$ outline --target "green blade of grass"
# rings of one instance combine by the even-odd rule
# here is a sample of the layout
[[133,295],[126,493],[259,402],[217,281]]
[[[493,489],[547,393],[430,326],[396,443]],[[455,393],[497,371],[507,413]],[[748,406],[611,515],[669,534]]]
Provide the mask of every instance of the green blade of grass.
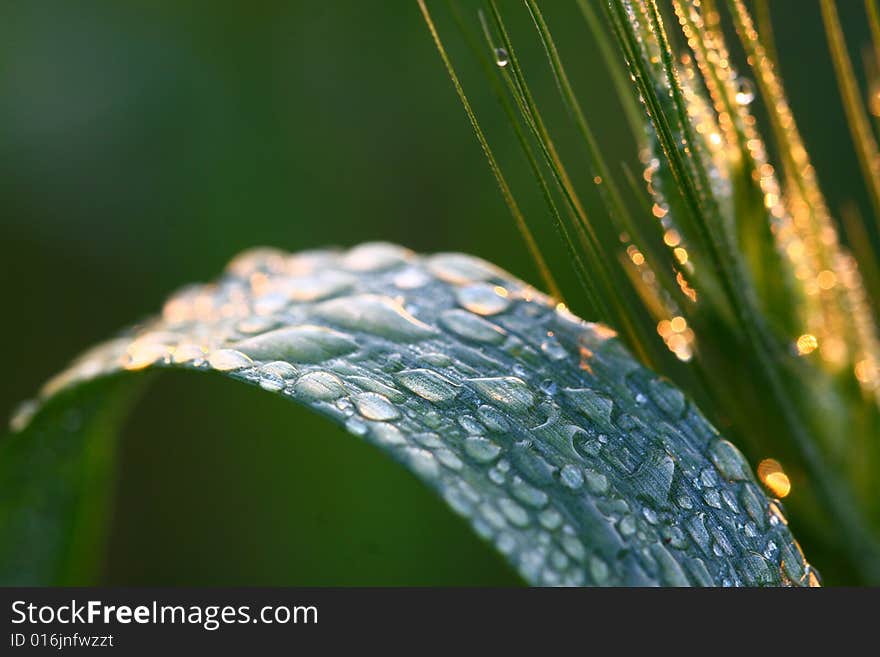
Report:
[[543,256],[499,166],[460,83],[425,4],[423,0],[419,0],[419,6],[444,65],[465,111],[505,202],[509,209],[548,290],[554,297],[561,298],[561,292]]
[[629,287],[629,280],[617,269],[608,265],[614,261],[614,256],[606,251],[591,222],[558,155],[526,81],[502,17],[494,0],[489,0],[490,13],[502,46],[508,54],[511,73],[517,93],[518,104],[527,117],[526,123],[532,129],[546,163],[552,174],[575,221],[589,262],[598,281],[598,287],[601,292],[599,311],[604,310],[611,323],[619,328],[642,359],[648,361],[649,353],[644,334],[633,320],[635,316],[628,307],[632,299],[631,295],[618,293]]
[[874,213],[875,229],[880,238],[880,153],[866,112],[861,97],[852,64],[847,49],[843,33],[833,0],[820,0],[821,11],[830,53],[853,142]]

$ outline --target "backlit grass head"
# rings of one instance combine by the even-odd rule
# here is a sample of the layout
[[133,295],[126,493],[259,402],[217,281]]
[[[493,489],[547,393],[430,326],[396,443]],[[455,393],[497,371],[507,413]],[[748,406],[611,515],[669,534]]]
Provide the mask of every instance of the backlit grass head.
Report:
[[[585,36],[597,42],[637,146],[641,172],[622,167],[600,146],[601,125],[593,125],[564,66],[564,58],[579,56],[575,47],[562,54],[551,33],[552,9],[545,15],[534,0],[523,0],[547,57],[546,74],[553,75],[587,161],[592,187],[576,186],[531,90],[504,16],[515,8],[489,1],[473,20],[450,5],[460,27],[497,86],[506,115],[581,282],[581,290],[561,290],[568,302],[613,325],[646,363],[679,381],[732,433],[756,463],[771,464],[760,476],[771,493],[787,499],[801,534],[821,550],[848,554],[843,568],[875,582],[880,575],[878,504],[874,477],[880,466],[880,346],[877,322],[878,294],[877,257],[880,252],[880,161],[866,94],[858,87],[833,0],[820,3],[829,50],[873,213],[869,222],[850,210],[838,217],[829,207],[785,93],[775,57],[767,2],[757,2],[759,29],[744,2],[625,0],[579,1]],[[510,207],[517,208],[515,199],[471,109],[467,110]],[[419,2],[463,102],[469,107],[424,3]],[[513,212],[543,271],[545,265],[521,212]],[[865,9],[875,40],[880,33],[876,3],[868,0]],[[598,196],[604,212],[588,215],[583,197]],[[876,42],[868,73],[878,71]],[[553,292],[552,272],[544,272],[548,287]],[[479,23],[482,43],[470,32]]]

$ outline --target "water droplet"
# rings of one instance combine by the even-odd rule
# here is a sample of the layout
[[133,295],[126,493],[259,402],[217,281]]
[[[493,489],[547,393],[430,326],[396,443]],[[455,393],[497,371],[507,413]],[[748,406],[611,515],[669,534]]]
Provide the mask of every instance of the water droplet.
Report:
[[239,333],[246,334],[253,334],[262,333],[277,327],[278,323],[278,319],[271,317],[255,316],[251,316],[239,321],[236,325],[236,329]]
[[720,495],[716,489],[711,489],[704,492],[703,497],[704,500],[707,505],[713,508],[722,509]]
[[251,358],[237,350],[231,349],[219,349],[212,352],[208,357],[208,363],[214,369],[220,371],[230,371],[253,366],[253,362]]
[[423,446],[432,449],[438,448],[444,445],[438,434],[431,432],[413,434],[412,438]]
[[489,524],[497,530],[507,528],[507,522],[502,514],[488,504],[486,502],[480,506],[479,510],[481,515],[486,521]]
[[350,330],[364,331],[396,340],[421,340],[433,335],[437,332],[431,327],[417,319],[404,309],[400,303],[386,296],[370,294],[364,294],[337,298],[317,304],[313,310],[315,315],[329,322]]
[[576,389],[568,388],[564,390],[565,394],[580,411],[589,418],[603,426],[609,426],[611,423],[611,419],[613,408],[613,400],[603,393],[587,388],[580,388]]
[[487,401],[496,403],[509,412],[520,414],[524,413],[534,405],[535,401],[534,395],[525,383],[521,379],[514,377],[492,377],[468,379],[468,383],[478,395]]
[[542,351],[552,360],[562,360],[570,357],[569,353],[559,342],[555,336],[548,336],[540,345]]
[[568,430],[572,446],[576,453],[586,460],[598,457],[602,448],[602,444],[598,439],[593,437],[581,428],[573,425],[565,428]]
[[[431,453],[423,449],[408,447],[405,452],[408,462],[415,472],[425,478],[429,479],[433,479],[437,477],[439,473],[439,467]],[[444,498],[454,510],[463,515],[468,515],[471,508],[466,499],[455,487],[449,487],[444,492]]]
[[694,542],[702,548],[706,552],[708,552],[710,539],[709,534],[704,521],[704,514],[693,515],[686,523],[686,528]]
[[594,555],[589,558],[589,571],[594,583],[599,586],[607,586],[610,582],[610,571],[606,563],[597,556]]
[[584,478],[580,468],[571,464],[566,464],[560,471],[560,480],[565,486],[573,490],[580,488],[583,484]]
[[464,449],[466,454],[476,461],[482,463],[487,463],[493,461],[501,453],[501,447],[492,441],[488,439],[476,436],[470,436],[464,440]]
[[806,574],[806,562],[802,551],[797,543],[793,541],[786,541],[781,544],[779,554],[782,566],[789,578],[796,582],[800,582]]
[[585,479],[588,489],[595,494],[600,495],[605,495],[609,489],[609,483],[606,475],[591,469],[585,469]]
[[716,486],[718,482],[717,476],[715,471],[711,467],[707,467],[702,469],[700,475],[700,482],[703,486],[711,488]]
[[693,508],[693,502],[691,497],[684,493],[681,493],[676,500],[676,504],[681,508],[685,510],[689,510]]
[[440,323],[459,337],[476,342],[492,344],[499,344],[504,341],[506,333],[502,328],[468,311],[459,309],[444,311],[440,316]]
[[746,106],[752,103],[755,98],[755,90],[753,82],[749,78],[740,76],[737,82],[737,87],[735,97],[736,102],[740,105]]
[[365,392],[355,395],[352,399],[359,413],[368,419],[380,421],[386,421],[395,419],[400,417],[400,412],[391,402],[388,398],[381,394],[372,392]]
[[499,47],[495,49],[495,59],[497,67],[503,68],[507,66],[509,62],[509,57],[508,52],[503,48]]
[[393,282],[395,286],[401,289],[408,290],[419,288],[425,286],[434,279],[421,269],[414,267],[407,267],[394,276]]
[[518,477],[514,477],[511,486],[511,492],[518,500],[532,507],[540,508],[547,504],[548,500],[547,494],[540,490],[528,484]]
[[510,424],[502,413],[490,406],[482,405],[477,410],[477,414],[480,420],[490,432],[504,433],[510,429]]
[[503,275],[503,272],[484,260],[468,255],[457,253],[441,253],[428,257],[426,265],[428,270],[438,278],[446,282],[459,285],[488,280]]
[[132,371],[144,369],[155,363],[163,360],[171,355],[172,348],[167,345],[138,339],[131,343],[124,358],[122,364],[124,369]]
[[185,343],[176,346],[172,354],[172,362],[177,364],[188,363],[195,365],[201,364],[206,356],[205,350],[199,345],[192,343]]
[[423,369],[411,369],[398,372],[395,376],[396,380],[402,385],[417,395],[431,402],[438,403],[451,401],[458,395],[459,389],[447,378],[431,370]]
[[260,387],[265,390],[272,392],[277,392],[283,390],[285,386],[285,384],[283,380],[277,377],[269,375],[261,375],[259,382]]
[[463,464],[460,458],[450,450],[445,448],[440,448],[434,454],[435,458],[443,465],[449,469],[457,471],[462,468]]
[[710,587],[716,585],[704,562],[698,558],[693,558],[686,563],[687,569],[697,586],[704,587]]
[[675,472],[675,462],[668,454],[658,451],[649,455],[640,468],[636,480],[636,484],[642,494],[652,501],[656,506],[661,507],[666,506]]
[[516,541],[510,534],[502,533],[497,538],[495,543],[496,547],[502,554],[509,555],[516,549]]
[[548,508],[538,514],[538,519],[541,526],[550,531],[553,531],[557,529],[562,525],[563,519],[560,513],[556,510],[552,508]]
[[721,475],[728,481],[733,481],[748,480],[750,477],[748,464],[739,450],[731,443],[725,440],[717,440],[710,448],[709,453],[712,461]]
[[775,500],[770,502],[768,506],[769,520],[771,525],[776,526],[780,524],[787,525],[788,523],[781,504],[778,500]]
[[349,432],[355,435],[362,436],[366,434],[368,430],[368,426],[361,420],[355,417],[351,417],[346,421],[345,426]]
[[341,265],[347,269],[360,272],[375,271],[383,271],[400,265],[412,259],[414,255],[412,251],[394,244],[379,242],[372,242],[359,245],[349,250],[341,259]]
[[505,311],[510,305],[509,294],[506,289],[484,283],[477,283],[456,288],[455,292],[458,303],[467,310],[478,315],[493,315]]
[[338,398],[345,394],[345,389],[342,381],[336,376],[328,372],[316,371],[304,375],[298,379],[294,385],[295,394],[309,400],[319,400],[324,401],[333,400]]
[[377,442],[388,445],[401,445],[407,442],[402,433],[396,426],[383,422],[370,423],[370,433]]
[[419,357],[420,362],[435,367],[447,367],[453,364],[452,360],[448,355],[434,352],[422,354]]
[[740,500],[746,512],[759,528],[763,530],[766,526],[767,521],[766,510],[763,496],[753,484],[745,484],[740,491]]
[[663,527],[662,532],[664,542],[676,549],[685,549],[688,544],[685,535],[679,527],[675,526],[667,527]]
[[618,530],[623,537],[628,537],[633,535],[637,531],[636,519],[631,515],[624,515],[618,523]]
[[579,539],[572,535],[565,532],[561,537],[560,541],[565,552],[572,558],[578,561],[582,561],[586,556],[586,550],[583,544]]
[[509,498],[501,498],[498,502],[499,507],[507,519],[513,524],[520,527],[526,527],[529,523],[529,516],[525,509]]
[[297,372],[296,368],[284,361],[275,361],[262,365],[259,369],[262,374],[276,377],[282,379],[290,379],[296,376]]
[[689,587],[690,583],[684,571],[678,562],[666,548],[658,544],[651,545],[651,552],[659,567],[661,581],[664,586],[679,587]]
[[485,428],[476,419],[469,415],[462,415],[457,418],[457,422],[468,435],[481,435],[485,433]]
[[235,344],[235,348],[251,357],[263,360],[287,360],[299,363],[316,363],[357,350],[358,346],[351,336],[325,327],[309,325],[301,325],[282,328],[243,340]]
[[331,270],[323,270],[307,276],[285,278],[275,284],[284,301],[289,300],[300,302],[308,302],[322,300],[345,292],[352,288],[357,281],[354,276]]
[[547,395],[552,397],[556,394],[558,387],[555,381],[551,379],[544,379],[539,385],[540,390]]
[[347,377],[347,381],[364,391],[374,392],[383,395],[393,402],[397,403],[401,403],[407,399],[407,395],[396,388],[385,384],[378,380],[370,377],[353,375]]
[[683,416],[686,406],[686,402],[684,394],[668,382],[662,379],[655,379],[650,381],[649,386],[649,393],[652,399],[662,412],[671,418],[677,420]]
[[753,587],[760,586],[772,586],[774,583],[771,566],[763,556],[753,553],[749,553],[741,561],[739,570],[746,585]]
[[560,571],[565,569],[569,563],[569,559],[562,551],[556,550],[550,555],[550,563],[555,569]]

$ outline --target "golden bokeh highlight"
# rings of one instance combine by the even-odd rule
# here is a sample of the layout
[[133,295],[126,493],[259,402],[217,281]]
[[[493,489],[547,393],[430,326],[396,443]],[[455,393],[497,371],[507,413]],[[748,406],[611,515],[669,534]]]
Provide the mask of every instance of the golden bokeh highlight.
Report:
[[757,473],[760,480],[773,496],[780,499],[786,497],[791,492],[791,485],[790,480],[777,460],[768,458],[761,461],[757,468]]

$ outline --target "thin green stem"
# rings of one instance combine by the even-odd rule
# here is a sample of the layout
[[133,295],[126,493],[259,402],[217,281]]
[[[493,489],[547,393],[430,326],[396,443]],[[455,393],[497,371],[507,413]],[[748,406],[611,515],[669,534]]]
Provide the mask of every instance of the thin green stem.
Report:
[[515,199],[474,113],[440,38],[424,0],[418,0],[419,7],[452,83],[465,111],[498,185],[505,202],[514,218],[516,224],[526,243],[530,253],[535,262],[540,274],[552,296],[560,298],[561,293]]

